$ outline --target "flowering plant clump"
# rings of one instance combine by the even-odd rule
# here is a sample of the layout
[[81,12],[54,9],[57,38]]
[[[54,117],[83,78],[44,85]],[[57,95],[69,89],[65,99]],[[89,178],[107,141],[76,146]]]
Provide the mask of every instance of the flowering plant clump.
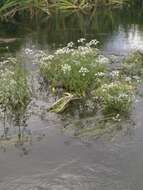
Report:
[[122,69],[123,73],[127,74],[127,75],[132,77],[133,76],[137,76],[135,75],[139,76],[143,75],[143,54],[141,52],[137,51],[136,52],[129,54],[123,61],[122,65]]
[[9,58],[2,57],[0,61],[0,71],[1,71],[6,68],[9,68],[9,70],[13,68],[13,67],[17,65],[17,61],[16,58],[12,57],[7,57]]
[[[137,75],[132,76],[125,71],[123,72],[125,65],[124,60],[119,69],[109,66],[111,60],[102,55],[96,47],[98,42],[96,40],[92,40],[88,43],[84,38],[78,40],[76,47],[73,42],[68,43],[66,47],[57,50],[51,55],[43,54],[41,59],[40,70],[42,76],[46,82],[48,82],[50,89],[58,90],[59,87],[63,89],[64,92],[68,92],[80,97],[81,98],[84,96],[92,99],[96,98],[95,104],[99,104],[103,109],[105,114],[107,112],[118,114],[126,113],[130,110],[134,97],[135,92],[134,83],[135,79],[133,78]],[[136,64],[132,61],[136,54],[138,65],[142,64],[142,54],[138,52],[131,56],[125,59],[132,64]],[[136,77],[136,81],[140,80]]]
[[118,113],[122,114],[123,113],[127,113],[129,110],[133,101],[134,97],[134,89],[132,85],[124,82],[124,83],[120,81],[116,81],[108,84],[104,84],[100,87],[99,87],[96,92],[97,98],[104,104],[102,104],[104,111],[108,113],[110,112],[114,113]]
[[[20,120],[20,118],[25,111],[30,101],[30,91],[28,86],[25,72],[20,67],[17,62],[17,65],[12,67],[12,66],[8,68],[6,67],[2,69],[0,69],[0,109],[2,114],[3,112],[5,116],[6,115],[7,118],[10,117],[14,120],[12,121],[19,120]],[[12,59],[15,61],[16,63],[16,60]],[[7,61],[11,61],[11,58],[10,60]]]
[[79,46],[75,47],[73,42],[68,43],[66,47],[59,49],[52,55],[44,55],[41,60],[40,69],[41,74],[45,80],[49,82],[51,89],[56,89],[60,86],[66,91],[72,93],[74,93],[81,96],[85,95],[91,91],[93,89],[98,87],[103,79],[105,78],[106,68],[106,63],[110,61],[109,60],[103,56],[100,55],[99,52],[96,47],[97,41],[93,40],[87,43],[86,44],[85,39],[82,39],[78,40],[78,45]]
[[1,72],[0,79],[0,104],[2,107],[6,107],[12,111],[17,111],[23,109],[24,106],[27,105],[30,96],[29,91],[27,84],[25,75],[21,69],[17,69],[14,71],[13,71],[6,69],[2,70],[4,71],[0,71]]

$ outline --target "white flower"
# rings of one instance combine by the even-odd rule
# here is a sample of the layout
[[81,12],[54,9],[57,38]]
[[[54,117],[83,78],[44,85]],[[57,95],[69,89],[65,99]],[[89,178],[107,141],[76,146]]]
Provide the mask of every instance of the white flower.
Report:
[[50,56],[43,57],[42,60],[45,61],[49,61],[53,59],[55,57],[52,55],[48,55]]
[[85,38],[81,38],[76,42],[81,43],[82,43],[86,41],[86,39]]
[[64,74],[66,74],[66,73],[71,71],[71,66],[67,64],[62,65],[62,68],[61,68]]
[[125,99],[129,97],[129,95],[125,93],[121,93],[123,94],[119,94],[118,98],[120,99],[124,99],[125,97]]
[[87,42],[86,45],[88,47],[94,46],[92,45],[96,46],[99,42],[95,39],[91,40],[88,44]]
[[59,49],[55,52],[55,56],[56,55],[69,54],[70,53],[74,51],[75,50],[68,48],[70,47],[65,47],[60,49]]
[[25,54],[30,55],[34,54],[33,53],[33,50],[28,48],[25,49]]
[[92,48],[88,47],[78,46],[78,50],[81,55],[85,55],[91,53],[92,52]]
[[120,122],[121,120],[120,118],[120,114],[118,114],[114,117],[111,118],[115,121],[116,121]]
[[70,48],[74,46],[74,43],[73,42],[69,42],[67,45],[68,48]]
[[81,67],[79,71],[80,74],[81,72],[82,76],[86,76],[84,75],[90,71],[86,68],[84,67],[83,67]]
[[114,78],[115,77],[119,77],[119,73],[121,73],[117,70],[113,71],[109,74]]
[[105,73],[103,72],[98,72],[94,75],[97,77],[101,77],[105,76]]

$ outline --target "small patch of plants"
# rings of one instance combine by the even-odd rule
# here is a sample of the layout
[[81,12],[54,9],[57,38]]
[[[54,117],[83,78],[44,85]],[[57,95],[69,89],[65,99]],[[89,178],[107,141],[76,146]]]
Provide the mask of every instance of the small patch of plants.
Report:
[[100,86],[101,82],[105,80],[106,76],[106,71],[107,69],[105,65],[109,60],[103,56],[101,56],[97,48],[96,47],[97,41],[93,40],[88,43],[84,43],[85,39],[81,39],[78,41],[78,45],[76,48],[73,43],[74,42],[70,42],[65,48],[59,49],[52,55],[43,55],[40,66],[40,71],[45,81],[48,81],[51,91],[57,92],[60,86],[65,92],[75,93],[78,96],[84,96],[88,94],[94,89]]
[[[26,74],[22,69],[17,60],[13,58],[7,58],[9,59],[0,62],[0,67],[1,65],[0,72],[0,105],[1,117],[3,117],[4,123],[4,135],[6,138],[6,132],[7,126],[6,128],[6,123],[12,123],[19,128],[19,132],[18,135],[20,139],[21,133],[21,127],[27,107],[30,101],[30,96],[31,96],[29,88],[27,82]],[[9,67],[6,66],[9,65]]]
[[133,102],[134,96],[134,89],[132,85],[125,82],[118,81],[114,81],[116,82],[106,83],[104,84],[99,87],[96,92],[97,97],[99,100],[100,101],[101,99],[103,109],[105,113],[112,113],[116,114],[120,113],[121,114],[126,113],[130,110],[132,102]]
[[[55,94],[58,94],[58,90],[62,88],[62,95],[66,92],[74,95],[73,101],[77,97],[81,99],[89,99],[94,100],[94,104],[95,106],[99,105],[104,114],[112,114],[116,116],[118,114],[122,115],[126,115],[130,111],[135,95],[135,81],[139,81],[134,78],[137,73],[133,70],[133,78],[130,74],[128,67],[124,68],[124,65],[129,65],[129,63],[136,64],[136,62],[126,61],[130,58],[126,58],[122,64],[120,69],[116,70],[110,66],[110,59],[102,55],[97,48],[97,41],[92,39],[89,43],[84,39],[79,39],[76,45],[72,42],[68,43],[66,47],[56,50],[52,55],[44,54],[41,59],[40,72],[45,82],[49,85],[49,90]],[[57,107],[62,107],[63,112],[63,107],[67,107],[64,103],[64,95],[59,102],[59,99],[54,105],[55,108],[56,106],[55,112],[62,112]],[[141,68],[142,55],[138,52],[133,56],[133,59],[137,60],[139,67]],[[64,106],[58,104],[62,102]],[[139,54],[139,58],[136,54]],[[53,111],[54,109],[48,109]]]
[[122,65],[122,72],[129,76],[133,78],[136,78],[133,76],[141,77],[139,76],[143,76],[143,54],[139,51],[135,51],[137,52],[133,52],[129,54],[126,58],[124,58]]

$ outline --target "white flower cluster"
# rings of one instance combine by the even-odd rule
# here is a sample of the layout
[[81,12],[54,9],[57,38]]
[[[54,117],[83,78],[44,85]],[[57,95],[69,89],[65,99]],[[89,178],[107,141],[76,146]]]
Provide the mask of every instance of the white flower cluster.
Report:
[[113,82],[109,84],[106,84],[102,85],[101,89],[101,93],[102,92],[104,97],[106,98],[104,99],[108,99],[108,101],[115,103],[122,102],[123,104],[123,102],[127,104],[128,103],[129,103],[134,99],[134,95],[132,91],[132,87],[131,86],[126,84],[122,84],[121,82],[117,81]]
[[52,55],[47,55],[49,56],[45,55],[47,56],[43,56],[41,60],[44,61],[50,61],[55,57]]
[[62,65],[61,70],[62,68],[63,73],[65,74],[71,71],[71,66],[67,64],[63,64],[65,65]]
[[8,63],[10,62],[7,60],[3,60],[5,61],[0,61],[0,66],[3,66],[7,64]]
[[120,84],[120,82],[118,81],[114,81],[116,82],[111,82],[110,84],[106,84],[102,85],[102,89],[105,90],[109,90],[111,88],[118,88]]
[[105,73],[103,72],[98,72],[94,75],[97,77],[104,77],[105,75]]
[[69,42],[67,45],[68,48],[72,48],[74,45],[74,43],[73,42]]
[[63,47],[65,48],[61,48],[55,51],[55,55],[69,54],[70,53],[74,51],[74,50],[68,47]]
[[118,70],[115,70],[111,72],[110,75],[113,79],[114,78],[119,77],[120,73]]
[[87,40],[85,38],[81,38],[77,41],[79,43],[83,43]]
[[32,55],[34,53],[32,49],[28,48],[25,49],[25,54],[30,55]]
[[0,61],[0,69],[4,69],[5,68],[9,65],[9,67],[13,66],[13,63],[14,65],[17,61],[15,58],[9,57],[7,59],[3,60]]
[[92,51],[92,48],[88,47],[84,46],[86,47],[80,46],[78,46],[78,53],[83,56],[84,55],[91,53],[92,53],[93,49]]
[[92,40],[90,42],[86,43],[87,48],[88,47],[95,46],[100,42],[95,39]]
[[120,114],[115,115],[117,116],[112,117],[113,121],[115,121],[120,122],[121,121]]
[[83,67],[81,67],[79,71],[79,74],[80,72],[82,76],[85,76],[87,72],[88,74],[89,70],[87,68]]

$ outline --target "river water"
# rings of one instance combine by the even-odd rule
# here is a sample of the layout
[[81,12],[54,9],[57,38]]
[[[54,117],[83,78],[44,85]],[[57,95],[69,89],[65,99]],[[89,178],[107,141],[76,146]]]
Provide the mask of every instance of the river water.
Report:
[[[29,142],[23,145],[10,145],[5,147],[1,144],[0,157],[0,190],[139,190],[143,189],[143,101],[139,96],[131,115],[135,124],[134,129],[131,125],[127,131],[120,131],[120,135],[115,136],[111,139],[83,140],[64,134],[61,129],[65,125],[62,116],[51,113],[47,113],[45,110],[51,102],[46,97],[42,98],[39,94],[34,100],[35,111],[27,122],[28,124],[28,132],[31,136]],[[125,55],[129,52],[137,49],[143,52],[143,31],[142,12],[139,10],[123,10],[117,11],[106,10],[87,15],[77,13],[63,14],[51,17],[43,18],[39,23],[38,19],[34,21],[28,19],[21,22],[19,19],[12,22],[0,25],[0,53],[6,55],[11,53],[17,56],[21,56],[25,67],[29,70],[31,74],[36,72],[35,59],[35,54],[41,50],[46,50],[51,51],[64,45],[68,42],[72,41],[76,42],[79,38],[83,37],[89,40],[95,38],[100,41],[100,47],[104,53],[108,55],[112,54],[119,56]],[[27,55],[24,50],[27,49],[32,49],[33,54]],[[14,42],[6,43],[2,39],[8,39],[12,38]]]

